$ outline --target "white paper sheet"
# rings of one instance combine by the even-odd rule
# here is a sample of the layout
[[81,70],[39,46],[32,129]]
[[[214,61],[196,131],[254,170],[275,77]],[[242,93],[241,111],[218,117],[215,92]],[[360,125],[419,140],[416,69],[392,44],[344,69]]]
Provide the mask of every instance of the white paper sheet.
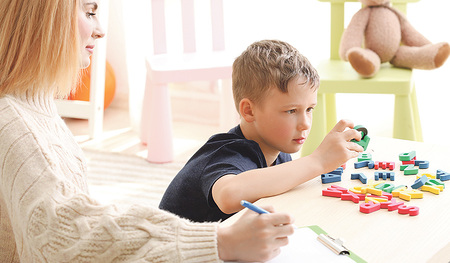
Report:
[[317,235],[314,231],[307,227],[305,227],[296,229],[294,234],[289,237],[289,244],[286,246],[281,248],[281,253],[276,257],[267,263],[294,263],[303,262],[326,263],[355,262],[346,255],[337,255],[319,241],[317,239]]

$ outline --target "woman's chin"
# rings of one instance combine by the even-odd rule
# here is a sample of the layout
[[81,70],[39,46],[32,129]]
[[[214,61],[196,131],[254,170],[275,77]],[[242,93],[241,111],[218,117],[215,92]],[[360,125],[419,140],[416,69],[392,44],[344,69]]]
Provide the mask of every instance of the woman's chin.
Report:
[[86,57],[82,59],[81,64],[81,68],[84,69],[89,67],[91,62],[90,59],[90,57]]
[[81,65],[81,69],[85,69],[89,67],[90,66],[90,62],[86,63],[84,63]]

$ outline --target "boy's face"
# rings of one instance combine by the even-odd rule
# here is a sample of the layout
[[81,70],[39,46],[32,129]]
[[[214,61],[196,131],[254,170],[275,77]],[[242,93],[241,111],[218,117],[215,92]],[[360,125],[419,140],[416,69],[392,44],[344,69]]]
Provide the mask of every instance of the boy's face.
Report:
[[311,88],[309,83],[303,84],[304,78],[292,79],[288,84],[288,93],[283,93],[276,88],[271,88],[266,96],[259,105],[254,108],[255,119],[254,123],[258,137],[257,141],[265,154],[277,154],[281,151],[287,153],[294,153],[300,150],[310,132],[312,121],[312,112],[317,102],[317,89]]

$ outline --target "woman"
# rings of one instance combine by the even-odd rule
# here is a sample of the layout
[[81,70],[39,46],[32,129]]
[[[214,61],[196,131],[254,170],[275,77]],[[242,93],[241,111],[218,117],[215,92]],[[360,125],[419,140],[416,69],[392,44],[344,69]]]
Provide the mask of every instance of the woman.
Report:
[[89,196],[86,180],[86,164],[82,151],[57,112],[52,98],[67,95],[73,86],[80,66],[87,68],[96,40],[104,36],[96,16],[98,0],[10,0],[0,2],[0,89],[0,256],[3,262],[75,262],[79,261],[96,262],[125,261],[174,262],[201,262],[227,260],[266,260],[278,255],[280,246],[287,245],[287,236],[293,233],[292,220],[289,215],[281,213],[258,215],[253,212],[247,212],[233,225],[226,227],[220,226],[216,223],[193,223],[155,208],[136,205],[125,211],[118,211],[115,206],[99,204]]

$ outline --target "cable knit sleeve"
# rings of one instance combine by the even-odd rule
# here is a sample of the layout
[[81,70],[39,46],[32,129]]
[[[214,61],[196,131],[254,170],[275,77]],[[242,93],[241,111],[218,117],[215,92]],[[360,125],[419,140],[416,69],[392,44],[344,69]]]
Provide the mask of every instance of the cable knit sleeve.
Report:
[[214,262],[219,261],[217,249],[217,223],[198,224],[180,218],[174,215],[155,208],[135,205],[124,211],[120,211],[113,205],[103,205],[90,198],[86,187],[84,159],[78,155],[81,151],[60,118],[50,117],[37,112],[36,108],[22,110],[20,106],[13,107],[4,97],[0,102],[0,212],[2,231],[14,232],[13,240],[0,237],[0,248],[13,248],[1,255],[19,255],[21,262]]
[[156,262],[206,262],[217,261],[215,236],[216,228],[215,224],[202,224],[192,223],[157,209],[139,206],[131,207],[128,211],[120,213],[112,206],[102,206],[97,204],[86,195],[80,194],[69,198],[49,196],[42,200],[34,206],[31,212],[29,221],[26,225],[26,235],[32,249],[34,259],[38,258],[43,261],[58,262],[133,262],[137,261]]

